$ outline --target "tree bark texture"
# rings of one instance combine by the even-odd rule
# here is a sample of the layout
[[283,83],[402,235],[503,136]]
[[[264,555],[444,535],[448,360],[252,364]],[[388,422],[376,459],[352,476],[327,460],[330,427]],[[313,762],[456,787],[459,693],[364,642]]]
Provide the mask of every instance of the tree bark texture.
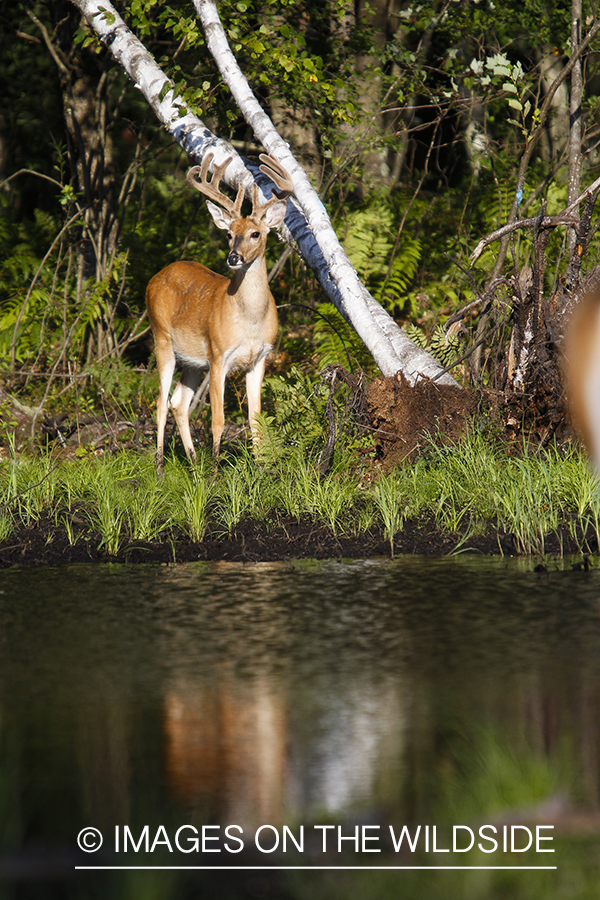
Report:
[[[582,118],[583,78],[582,59],[578,56],[571,72],[571,83],[569,117],[569,163],[568,186],[568,204],[574,202],[580,191],[581,158],[583,137]],[[576,55],[581,38],[582,0],[572,0],[571,23],[571,56]],[[571,254],[576,244],[577,236],[574,230],[570,230],[568,244]]]

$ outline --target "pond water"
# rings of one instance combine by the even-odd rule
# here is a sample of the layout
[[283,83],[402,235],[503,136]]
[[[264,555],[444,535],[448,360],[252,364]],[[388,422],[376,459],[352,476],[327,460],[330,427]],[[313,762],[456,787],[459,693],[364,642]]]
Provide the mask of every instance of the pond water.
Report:
[[410,559],[281,564],[196,564],[172,566],[87,566],[6,570],[0,575],[0,898],[299,898],[589,898],[600,896],[600,571],[577,571],[570,561],[546,561],[547,571],[536,572],[530,559]]

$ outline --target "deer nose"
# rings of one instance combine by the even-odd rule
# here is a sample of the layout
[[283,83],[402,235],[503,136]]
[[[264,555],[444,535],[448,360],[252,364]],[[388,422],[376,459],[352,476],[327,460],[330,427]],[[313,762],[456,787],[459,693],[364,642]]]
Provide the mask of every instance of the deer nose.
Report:
[[244,260],[237,252],[231,251],[227,258],[227,265],[232,268],[238,267],[243,264]]

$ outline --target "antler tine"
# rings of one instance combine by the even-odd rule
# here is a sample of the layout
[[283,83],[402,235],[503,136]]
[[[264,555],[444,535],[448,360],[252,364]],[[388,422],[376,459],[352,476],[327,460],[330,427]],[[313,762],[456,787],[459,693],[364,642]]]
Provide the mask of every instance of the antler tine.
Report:
[[209,153],[203,158],[201,166],[192,167],[187,173],[187,177],[190,184],[206,196],[213,200],[235,217],[240,217],[241,209],[245,192],[243,184],[239,185],[235,202],[220,190],[220,181],[225,170],[231,161],[232,157],[228,157],[223,163],[214,165],[212,181],[208,182],[208,171],[214,157],[214,153]]
[[273,180],[282,193],[278,195],[279,200],[283,200],[292,195],[294,191],[294,187],[291,178],[286,170],[274,157],[264,154],[260,154],[259,159],[264,164],[259,167],[261,172]]
[[294,192],[293,184],[289,175],[283,166],[276,160],[272,157],[265,154],[260,154],[260,159],[263,165],[259,166],[260,171],[274,181],[279,190],[273,190],[271,198],[261,205],[258,201],[258,189],[256,185],[253,186],[253,193],[252,200],[253,204],[252,215],[262,217],[269,208],[274,204],[278,202],[284,201]]

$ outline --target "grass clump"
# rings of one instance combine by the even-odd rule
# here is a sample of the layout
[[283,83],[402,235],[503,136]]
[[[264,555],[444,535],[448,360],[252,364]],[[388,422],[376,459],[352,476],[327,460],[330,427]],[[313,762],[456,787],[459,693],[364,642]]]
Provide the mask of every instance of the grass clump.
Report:
[[355,509],[359,505],[358,476],[348,473],[342,474],[338,469],[322,477],[319,473],[316,460],[298,458],[292,467],[281,467],[278,472],[282,504],[286,514],[299,520],[306,520],[328,526],[333,534],[352,530],[351,523]]
[[326,528],[334,535],[356,536],[380,528],[393,556],[396,538],[408,521],[433,524],[441,531],[457,535],[457,547],[481,532],[511,537],[517,553],[544,554],[549,536],[559,534],[583,553],[598,545],[600,534],[600,496],[597,479],[576,447],[522,453],[514,457],[474,429],[460,444],[442,446],[433,442],[421,458],[392,472],[373,475],[353,464],[349,456],[338,455],[329,474],[320,474],[318,455],[301,447],[289,448],[282,458],[257,461],[249,451],[223,453],[218,468],[207,452],[200,452],[195,466],[174,457],[167,461],[164,478],[156,477],[153,455],[124,451],[115,455],[58,462],[52,455],[20,459],[12,452],[0,465],[0,542],[6,543],[15,531],[46,517],[74,543],[83,538],[92,540],[110,557],[129,547],[154,542],[203,541],[210,532],[216,537],[232,537],[243,522],[256,521],[269,528],[285,525],[287,520],[306,521]]
[[193,468],[175,460],[167,468],[164,478],[156,481],[170,498],[171,518],[172,526],[179,528],[192,542],[199,542],[204,539],[209,521],[209,506],[213,491],[212,482],[209,476],[209,461],[207,455],[200,455],[197,466]]

